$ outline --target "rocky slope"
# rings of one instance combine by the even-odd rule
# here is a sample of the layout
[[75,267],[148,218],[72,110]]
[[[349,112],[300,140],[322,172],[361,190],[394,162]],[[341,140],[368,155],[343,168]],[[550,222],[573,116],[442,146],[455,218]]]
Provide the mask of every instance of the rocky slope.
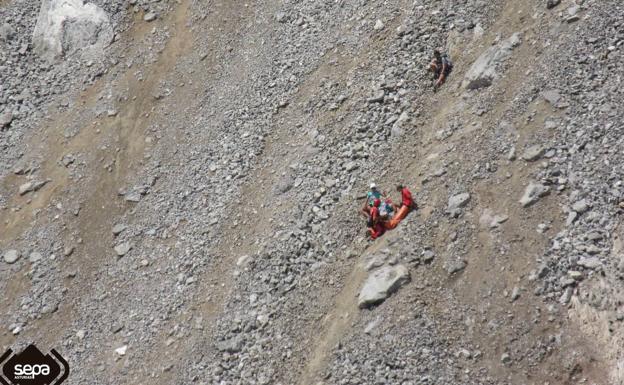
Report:
[[[57,348],[72,365],[68,383],[339,384],[613,384],[624,382],[623,339],[623,289],[624,263],[622,215],[624,211],[622,97],[623,7],[616,1],[483,1],[475,0],[361,1],[87,1],[108,17],[105,22],[70,21],[58,56],[43,55],[33,34],[42,10],[35,1],[0,1],[0,163],[0,266],[2,301],[0,347],[18,349],[33,341],[43,350]],[[398,181],[410,185],[420,206],[396,229],[374,243],[366,239],[360,197],[372,180],[390,192]],[[435,47],[447,50],[456,65],[447,83],[436,94],[425,68]],[[372,306],[361,299],[370,293]]]

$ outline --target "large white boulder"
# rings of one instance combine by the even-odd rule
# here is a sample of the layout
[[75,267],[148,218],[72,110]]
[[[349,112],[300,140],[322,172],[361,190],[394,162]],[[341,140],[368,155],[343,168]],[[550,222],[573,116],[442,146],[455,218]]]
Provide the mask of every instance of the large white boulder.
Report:
[[477,89],[490,86],[499,76],[500,66],[511,56],[513,49],[521,44],[521,38],[519,33],[515,33],[511,37],[492,47],[485,51],[474,63],[466,74],[462,86],[467,89]]
[[90,56],[99,56],[105,47],[112,42],[114,35],[112,25],[106,12],[96,5],[91,3],[85,4],[83,0],[42,0],[39,16],[34,30],[32,42],[35,52],[45,59],[51,60],[56,59],[81,51]]
[[403,265],[397,265],[395,266],[384,266],[371,274],[366,281],[360,293],[358,300],[358,304],[360,308],[366,308],[382,302],[403,285],[411,280],[408,269]]

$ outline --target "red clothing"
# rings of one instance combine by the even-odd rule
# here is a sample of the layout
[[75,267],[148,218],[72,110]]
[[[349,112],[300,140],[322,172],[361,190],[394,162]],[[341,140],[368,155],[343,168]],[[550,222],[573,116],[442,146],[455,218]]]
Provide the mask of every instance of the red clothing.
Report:
[[373,225],[375,225],[379,218],[379,208],[374,206],[370,209],[371,222],[372,220]]
[[379,223],[375,224],[371,230],[371,237],[373,240],[381,236],[386,231],[382,222],[377,222]]
[[402,196],[402,205],[411,208],[413,204],[413,202],[412,195],[410,191],[407,187],[404,187],[401,192]]

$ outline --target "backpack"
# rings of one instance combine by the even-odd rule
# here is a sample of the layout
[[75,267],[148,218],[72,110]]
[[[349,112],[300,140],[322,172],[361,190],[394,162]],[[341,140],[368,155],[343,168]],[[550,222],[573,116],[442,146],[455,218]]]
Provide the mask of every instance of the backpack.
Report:
[[447,75],[452,71],[453,67],[453,63],[451,59],[446,55],[448,54],[443,54],[442,57],[442,64],[447,66]]

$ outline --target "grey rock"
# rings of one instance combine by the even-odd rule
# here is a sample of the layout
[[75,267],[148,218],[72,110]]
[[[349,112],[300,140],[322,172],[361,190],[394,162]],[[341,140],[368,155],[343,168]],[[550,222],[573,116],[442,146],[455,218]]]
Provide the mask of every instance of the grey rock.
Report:
[[401,286],[409,282],[410,276],[407,267],[401,264],[393,266],[385,266],[377,270],[370,274],[360,292],[357,305],[361,308],[366,308],[381,303],[393,293],[397,291]]
[[0,114],[0,129],[2,129],[10,125],[14,119],[13,115],[10,111],[6,111]]
[[237,353],[242,351],[244,344],[243,337],[239,335],[233,338],[224,341],[220,341],[216,343],[217,349],[222,352],[233,353]]
[[602,263],[598,257],[582,257],[584,258],[580,258],[577,262],[577,265],[583,267],[587,269],[594,270],[599,268],[602,267]]
[[5,22],[0,25],[0,41],[8,42],[9,41],[15,36],[15,31],[13,27],[8,23]]
[[562,294],[559,299],[559,303],[563,305],[565,305],[569,303],[571,299],[573,292],[573,288],[571,287],[567,287]]
[[150,12],[145,13],[145,14],[143,18],[144,21],[149,22],[156,20],[157,16],[156,13],[150,11]]
[[463,88],[472,90],[490,86],[496,79],[500,77],[500,67],[511,55],[513,50],[521,44],[521,38],[519,33],[514,33],[511,37],[485,51],[474,63],[465,75],[464,80],[462,84]]
[[118,256],[121,257],[125,255],[132,249],[132,245],[128,242],[124,242],[115,246],[114,249]]
[[461,208],[465,206],[469,201],[471,197],[469,193],[461,193],[453,196],[449,198],[448,205],[449,208]]
[[14,249],[5,252],[3,256],[4,261],[8,264],[12,264],[16,262],[21,256],[20,252]]
[[407,112],[402,112],[398,119],[397,120],[393,125],[391,129],[391,136],[393,139],[397,139],[401,138],[405,130],[410,118]]
[[49,180],[43,180],[45,181],[40,181],[28,182],[21,185],[20,185],[18,190],[20,195],[24,195],[30,192],[34,192],[39,190],[40,189],[48,183],[49,183]]
[[586,212],[589,208],[589,206],[586,200],[584,199],[582,199],[573,204],[572,209],[576,212],[580,214],[582,214]]
[[545,196],[549,194],[550,188],[539,183],[531,182],[526,188],[524,193],[519,202],[520,202],[523,207],[527,207],[537,202],[540,198]]
[[551,9],[555,7],[561,3],[561,0],[547,0],[546,4],[546,8],[549,9]]
[[544,149],[539,145],[534,145],[527,148],[526,148],[521,158],[527,161],[535,161],[539,159],[544,153]]
[[373,96],[366,100],[370,103],[379,103],[383,102],[385,95],[385,91],[383,90],[378,90]]
[[467,265],[466,261],[462,259],[458,260],[456,260],[447,262],[446,269],[447,273],[450,275],[463,271]]
[[435,253],[433,251],[429,250],[425,250],[423,253],[423,262],[426,263],[431,263],[435,257]]
[[35,53],[46,59],[51,60],[72,54],[77,51],[83,51],[91,55],[99,56],[103,54],[103,49],[111,43],[114,35],[112,25],[106,12],[93,3],[86,3],[82,0],[43,0],[33,34],[32,41]]
[[34,251],[30,253],[29,257],[29,261],[32,263],[34,263],[39,261],[44,257],[38,252]]
[[125,194],[125,196],[124,198],[126,201],[136,203],[140,201],[142,196],[141,195],[140,193],[136,191],[132,191],[132,192]]
[[511,300],[512,302],[518,300],[520,296],[520,288],[516,286],[516,287],[513,288],[511,295]]
[[112,234],[116,236],[122,233],[127,227],[125,224],[119,223],[121,224],[116,224],[112,229]]

